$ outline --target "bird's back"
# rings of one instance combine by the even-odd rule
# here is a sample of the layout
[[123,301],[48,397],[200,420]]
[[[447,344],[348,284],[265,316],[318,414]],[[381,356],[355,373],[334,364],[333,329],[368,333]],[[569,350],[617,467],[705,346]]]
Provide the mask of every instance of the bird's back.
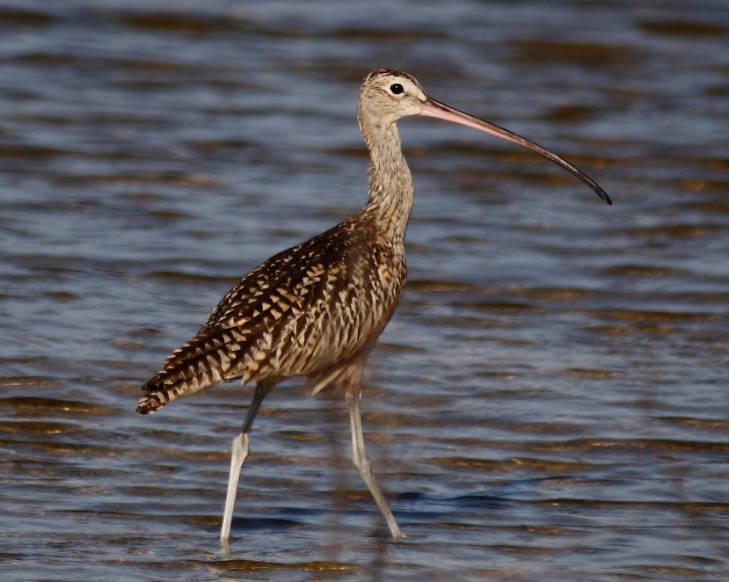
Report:
[[196,392],[221,381],[239,378],[244,382],[277,379],[299,375],[320,377],[341,363],[356,357],[371,347],[389,320],[397,303],[406,272],[402,245],[378,236],[377,230],[359,213],[351,219],[307,241],[273,256],[249,273],[226,294],[194,338],[170,354],[160,371],[142,387],[148,392],[138,403],[137,412],[148,414],[176,398]]

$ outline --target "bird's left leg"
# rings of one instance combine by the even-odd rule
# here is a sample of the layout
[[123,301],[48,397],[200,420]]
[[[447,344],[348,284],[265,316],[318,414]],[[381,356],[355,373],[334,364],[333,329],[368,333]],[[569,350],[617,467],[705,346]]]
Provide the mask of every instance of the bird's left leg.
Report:
[[347,400],[349,405],[352,440],[353,462],[372,495],[389,528],[392,538],[399,539],[406,537],[401,531],[375,478],[366,454],[359,403],[361,391],[357,390],[347,390]]
[[230,537],[230,532],[240,473],[249,451],[249,433],[256,415],[265,396],[274,388],[274,383],[259,382],[256,386],[253,398],[240,433],[233,439],[232,446],[230,469],[224,513],[220,536],[220,542],[226,545]]

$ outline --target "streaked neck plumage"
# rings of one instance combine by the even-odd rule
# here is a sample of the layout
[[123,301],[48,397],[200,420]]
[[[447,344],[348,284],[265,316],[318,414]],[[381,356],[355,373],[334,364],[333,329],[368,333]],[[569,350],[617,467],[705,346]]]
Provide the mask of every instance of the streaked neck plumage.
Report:
[[358,118],[364,139],[369,149],[371,161],[369,168],[369,200],[362,210],[362,214],[372,218],[383,237],[399,244],[403,243],[406,230],[413,203],[413,185],[411,173],[401,150],[401,143],[396,123],[374,118],[360,106]]

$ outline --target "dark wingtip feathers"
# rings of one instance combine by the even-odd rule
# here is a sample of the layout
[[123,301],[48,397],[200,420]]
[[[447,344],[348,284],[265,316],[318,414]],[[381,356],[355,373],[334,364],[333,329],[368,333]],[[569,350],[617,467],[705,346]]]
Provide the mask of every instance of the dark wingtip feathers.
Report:
[[136,412],[142,415],[152,414],[164,404],[157,394],[153,393],[156,387],[147,384],[142,387],[142,389],[148,392],[138,402],[136,408]]
[[144,384],[141,389],[146,393],[138,402],[136,408],[136,413],[143,415],[148,415],[155,412],[170,400],[162,384],[155,382],[155,377],[153,379]]
[[148,415],[153,413],[163,405],[153,396],[146,396],[139,400],[137,404],[136,411],[139,414],[144,415]]

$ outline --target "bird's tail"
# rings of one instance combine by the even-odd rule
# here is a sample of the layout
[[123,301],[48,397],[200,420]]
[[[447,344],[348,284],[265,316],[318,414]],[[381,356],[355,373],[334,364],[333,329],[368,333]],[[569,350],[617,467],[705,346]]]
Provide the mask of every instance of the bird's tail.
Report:
[[204,335],[195,338],[170,354],[161,370],[141,387],[147,393],[138,401],[136,412],[143,415],[150,414],[177,398],[195,393],[230,377],[233,362],[224,356],[221,349],[226,342],[220,336]]
[[161,371],[141,387],[147,392],[137,403],[136,412],[143,415],[152,414],[168,403],[184,395],[199,391],[204,387],[193,387],[186,382],[181,382],[165,383],[164,375],[164,371]]

